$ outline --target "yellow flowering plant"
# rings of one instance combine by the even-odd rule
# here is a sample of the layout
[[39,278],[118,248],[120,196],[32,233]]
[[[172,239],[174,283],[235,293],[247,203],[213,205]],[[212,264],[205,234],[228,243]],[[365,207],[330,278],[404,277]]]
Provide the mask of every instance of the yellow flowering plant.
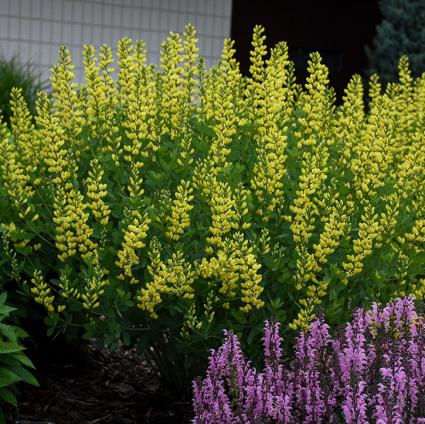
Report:
[[115,63],[111,47],[83,46],[85,83],[75,84],[71,55],[64,46],[59,52],[58,64],[52,68],[52,95],[40,93],[33,120],[19,89],[12,91],[12,132],[0,127],[0,279],[45,308],[50,333],[80,329],[84,337],[97,337],[102,345],[115,346],[121,340],[127,345],[135,345],[157,364],[166,381],[185,385],[206,357],[206,349],[218,343],[223,328],[233,328],[248,345],[262,329],[264,319],[272,317],[282,322],[287,330],[306,329],[317,313],[323,310],[333,324],[348,319],[352,307],[378,300],[384,302],[402,294],[425,295],[425,76],[412,78],[406,57],[399,62],[400,81],[382,88],[377,75],[370,77],[367,107],[362,79],[355,75],[347,86],[341,104],[337,105],[326,66],[317,52],[310,55],[306,84],[297,83],[286,43],[267,49],[263,27],[254,27],[249,76],[242,76],[231,40],[225,40],[219,64],[207,70],[198,52],[195,27],[188,25],[182,35],[172,33],[162,45],[160,67],[147,64],[145,43],[124,38],[118,43]]

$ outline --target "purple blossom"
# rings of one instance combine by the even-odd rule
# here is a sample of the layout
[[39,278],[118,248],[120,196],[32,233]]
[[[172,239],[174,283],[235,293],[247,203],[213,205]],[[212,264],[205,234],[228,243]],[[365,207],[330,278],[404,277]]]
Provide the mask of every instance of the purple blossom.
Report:
[[223,347],[211,352],[209,366],[204,379],[193,382],[193,402],[195,415],[194,424],[235,423],[247,424],[266,423],[286,424],[307,423],[338,423],[343,419],[345,423],[366,424],[425,423],[425,326],[424,317],[417,314],[412,297],[396,300],[384,307],[374,304],[369,311],[362,309],[355,311],[352,321],[341,331],[331,337],[329,328],[321,318],[312,323],[308,331],[299,335],[296,341],[294,359],[288,367],[282,365],[282,339],[279,333],[279,323],[266,322],[263,340],[265,363],[263,371],[256,370],[243,354],[237,337],[226,331]]

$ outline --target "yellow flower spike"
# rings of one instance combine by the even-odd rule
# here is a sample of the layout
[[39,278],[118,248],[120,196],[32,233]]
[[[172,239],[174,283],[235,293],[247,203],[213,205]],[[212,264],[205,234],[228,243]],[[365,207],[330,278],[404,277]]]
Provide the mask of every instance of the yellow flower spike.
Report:
[[261,266],[256,259],[252,249],[241,233],[236,233],[231,239],[224,239],[217,251],[215,256],[209,259],[204,258],[198,266],[198,273],[204,278],[212,278],[221,282],[220,293],[225,299],[234,298],[237,294],[240,286],[241,299],[244,304],[240,309],[244,312],[248,312],[254,308],[261,308],[265,303],[259,298],[264,288],[260,285],[263,277],[258,272]]
[[[192,285],[195,280],[196,273],[193,265],[184,259],[182,251],[178,251],[172,255],[172,257],[165,262],[158,260],[158,253],[153,252],[154,256],[149,271],[154,281],[147,284],[146,287],[141,289],[140,293],[137,297],[138,305],[140,309],[145,310],[155,320],[158,316],[154,310],[161,302],[161,295],[164,293],[172,293],[183,299],[193,299],[194,295],[194,291]],[[152,246],[154,250],[156,246]]]
[[380,236],[379,219],[375,211],[374,207],[369,204],[367,204],[359,222],[359,229],[357,238],[353,240],[352,250],[353,254],[347,256],[345,261],[343,262],[342,267],[345,271],[345,275],[343,281],[346,285],[349,279],[359,273],[363,270],[363,260],[372,253]]
[[185,320],[180,334],[184,337],[189,337],[190,333],[190,332],[194,332],[201,329],[203,325],[202,321],[198,319],[196,312],[196,305],[194,301],[189,307],[186,312],[185,315]]
[[108,205],[103,200],[107,195],[107,184],[102,183],[104,172],[97,158],[90,161],[90,167],[86,181],[87,192],[87,196],[91,201],[88,205],[92,212],[95,219],[103,225],[107,225],[111,211]]
[[55,110],[61,126],[64,130],[64,133],[70,144],[75,146],[74,154],[79,157],[81,146],[79,146],[78,137],[82,130],[84,123],[84,115],[82,99],[77,93],[77,85],[74,81],[74,71],[75,67],[72,63],[71,55],[69,51],[66,47],[59,48],[59,59],[57,64],[53,66],[50,80],[53,88],[52,95],[55,105]]
[[143,215],[137,210],[127,210],[126,212],[128,223],[123,232],[123,239],[120,250],[118,251],[116,265],[121,269],[121,273],[118,278],[123,279],[128,278],[132,284],[136,284],[140,282],[134,277],[132,269],[134,265],[139,264],[139,258],[137,254],[137,250],[142,248],[145,246],[144,239],[146,238],[150,220],[147,215]]
[[66,138],[58,117],[54,112],[53,103],[46,93],[41,92],[36,102],[37,112],[35,119],[38,126],[38,135],[43,139],[41,155],[46,166],[47,171],[55,185],[68,190],[71,188],[71,180],[75,175],[78,168],[75,161],[76,159],[69,151],[66,145]]
[[101,296],[104,294],[104,287],[109,286],[109,281],[105,278],[107,274],[106,270],[99,265],[98,252],[96,251],[93,256],[97,259],[93,263],[94,265],[91,271],[91,275],[86,279],[85,291],[81,295],[82,302],[84,308],[88,310],[92,310],[98,308],[100,305]]
[[[365,123],[364,97],[363,83],[360,75],[354,75],[344,91],[343,101],[343,105],[337,113],[336,132],[342,143],[342,147],[343,151],[339,158],[340,165],[342,169],[350,165],[351,159],[353,155],[354,146],[360,142],[362,133]],[[353,172],[357,171],[352,166]]]
[[223,50],[217,72],[217,85],[214,90],[216,98],[210,106],[214,107],[214,112],[207,112],[214,120],[213,128],[215,136],[210,146],[210,155],[214,165],[212,169],[213,174],[216,175],[223,171],[228,166],[227,159],[230,152],[229,146],[236,132],[239,120],[237,112],[238,108],[236,102],[239,97],[238,92],[240,88],[241,75],[238,64],[234,57],[235,51],[233,48],[234,42],[229,39],[225,39],[224,43]]
[[413,89],[413,99],[412,104],[419,106],[415,109],[416,114],[416,118],[415,120],[417,124],[419,133],[424,133],[425,125],[425,76],[423,73],[420,77],[415,79],[415,83]]
[[56,248],[61,252],[58,256],[59,260],[64,261],[68,258],[76,255],[77,250],[81,253],[82,258],[92,256],[97,246],[90,238],[93,233],[93,229],[89,227],[88,222],[89,215],[86,211],[88,205],[84,203],[82,194],[73,187],[69,192],[59,188],[56,194],[54,202],[54,215],[53,220],[56,232],[55,239]]
[[211,119],[214,115],[215,108],[214,104],[217,99],[216,96],[215,88],[217,84],[218,74],[218,67],[214,66],[210,67],[208,71],[206,70],[205,61],[201,56],[198,66],[199,78],[199,103],[196,109],[199,114],[201,119],[204,120]]
[[155,272],[156,268],[157,270],[161,263],[161,244],[158,239],[158,238],[154,236],[151,240],[149,246],[148,255],[150,262],[151,263],[147,265],[147,269],[151,276],[153,276]]
[[399,123],[398,130],[400,134],[405,136],[409,133],[414,121],[417,111],[416,113],[417,108],[414,102],[414,82],[410,68],[408,56],[401,56],[398,67],[399,73],[399,86],[400,92],[398,98],[398,103],[397,105],[402,113],[399,114],[398,125]]
[[301,100],[301,104],[305,115],[298,120],[304,132],[302,137],[298,142],[298,149],[302,150],[304,146],[310,146],[316,144],[317,135],[322,140],[328,141],[328,135],[326,130],[329,123],[329,119],[331,108],[330,100],[327,94],[327,87],[329,83],[329,73],[327,68],[323,63],[319,53],[315,52],[310,54],[307,70],[309,75],[307,77],[305,87],[306,91]]
[[51,290],[45,282],[40,270],[35,270],[32,279],[31,277],[31,282],[33,286],[31,289],[31,292],[34,296],[34,300],[38,303],[44,306],[49,313],[54,312],[54,308],[53,303],[55,299],[51,292]]
[[191,24],[187,24],[183,36],[183,49],[182,58],[183,64],[181,73],[182,79],[182,86],[183,96],[185,100],[184,105],[185,113],[190,112],[194,105],[194,95],[197,94],[198,88],[198,71],[197,64],[199,48],[197,46],[198,40],[196,37],[196,28]]
[[100,47],[99,58],[96,57],[96,52],[93,45],[83,45],[83,51],[84,65],[86,84],[86,118],[90,133],[90,138],[95,141],[100,152],[105,153],[110,153],[114,156],[119,156],[121,151],[121,138],[118,134],[119,128],[118,128],[116,112],[118,101],[118,94],[117,85],[111,75],[115,71],[111,66],[113,63],[113,57],[111,48],[105,44]]
[[314,222],[318,213],[318,209],[316,205],[316,198],[319,198],[322,185],[326,178],[328,170],[327,163],[329,156],[328,149],[324,143],[314,148],[313,152],[304,152],[302,159],[302,167],[301,174],[299,178],[300,183],[296,192],[296,197],[289,209],[294,213],[290,226],[295,244],[307,243],[311,237],[314,226]]
[[194,208],[191,203],[194,198],[193,194],[193,189],[188,182],[183,180],[179,185],[177,189],[171,210],[171,215],[167,217],[167,225],[166,236],[174,241],[178,241],[184,233],[185,229],[190,226],[190,211]]
[[207,241],[211,246],[220,246],[223,240],[223,237],[233,229],[238,229],[238,215],[236,209],[236,203],[232,191],[226,182],[219,182],[216,178],[212,178],[211,196],[208,201],[210,205],[212,217],[212,222],[209,229],[211,236],[207,237]]
[[29,200],[34,194],[34,190],[31,185],[31,176],[27,171],[21,155],[16,144],[10,142],[6,132],[6,127],[4,123],[0,123],[0,156],[5,159],[0,162],[0,180],[7,194],[10,198],[14,206],[19,212],[22,219],[26,218],[26,214],[24,213],[27,209]]
[[260,25],[256,25],[253,30],[253,38],[251,44],[252,48],[250,52],[250,72],[253,83],[254,82],[262,83],[264,76],[264,58],[267,54],[267,48],[265,44],[266,36],[264,35],[265,29]]
[[410,231],[404,235],[403,242],[399,244],[402,244],[403,249],[412,249],[418,254],[425,251],[425,218],[419,218],[415,220],[415,221]]
[[69,278],[63,270],[60,273],[59,280],[60,296],[61,296],[65,299],[74,298],[78,301],[81,297],[80,293],[76,287],[72,287],[72,284]]
[[134,46],[131,39],[127,37],[125,37],[118,41],[117,50],[117,55],[119,59],[117,63],[119,71],[118,76],[120,102],[124,111],[127,110],[127,105],[129,98],[132,94],[134,81],[135,63],[133,52],[134,52]]
[[119,49],[118,54],[120,58],[120,74],[119,80],[122,96],[122,103],[124,117],[123,126],[129,142],[125,142],[123,146],[125,160],[134,166],[140,166],[139,163],[146,157],[151,154],[158,148],[157,144],[159,136],[157,129],[155,129],[155,114],[157,114],[155,92],[155,82],[152,68],[146,64],[146,45],[141,41],[137,41],[134,47],[129,39],[125,38],[119,44]]
[[240,277],[239,272],[239,265],[241,254],[240,250],[234,242],[230,240],[224,240],[221,248],[217,251],[216,256],[209,259],[203,258],[201,262],[198,266],[198,273],[204,278],[212,278],[217,280],[222,283],[219,292],[226,298],[231,298],[235,297],[237,293],[238,283]]
[[162,107],[160,111],[162,122],[162,132],[170,136],[173,140],[179,131],[179,126],[182,122],[180,98],[182,94],[180,84],[182,72],[181,64],[183,60],[183,44],[180,35],[172,32],[171,31],[169,37],[162,44],[162,48],[160,54],[160,65],[162,72]]
[[382,85],[381,85],[379,77],[377,74],[373,74],[370,76],[369,83],[369,88],[368,95],[371,107],[376,103],[376,99],[380,97],[382,89]]
[[[341,241],[350,232],[350,216],[352,212],[352,205],[350,201],[344,202],[338,199],[338,193],[334,191],[332,184],[326,189],[330,191],[322,192],[322,200],[314,201],[319,205],[322,210],[322,216],[320,220],[323,228],[319,233],[319,237],[318,242],[310,246],[308,242],[312,234],[310,232],[316,227],[313,225],[308,227],[302,234],[304,238],[299,239],[296,245],[297,258],[296,265],[296,270],[294,279],[296,291],[302,291],[304,297],[298,301],[303,307],[301,311],[304,320],[308,319],[314,309],[314,305],[320,304],[323,298],[327,293],[327,282],[320,279],[320,275],[328,261],[328,257],[339,247]],[[305,209],[295,208],[295,214]]]
[[192,145],[192,137],[191,130],[189,125],[184,125],[181,129],[181,136],[179,156],[177,160],[178,165],[182,167],[187,167],[193,165],[193,155],[195,151]]
[[301,310],[298,314],[297,318],[292,321],[289,325],[290,328],[294,330],[307,331],[311,322],[312,322],[315,317],[313,310],[315,306],[307,303],[304,299],[304,302],[299,301],[305,308]]
[[392,165],[395,152],[390,147],[391,138],[390,137],[393,125],[390,114],[391,112],[388,99],[384,96],[377,99],[375,104],[370,113],[363,129],[361,136],[356,138],[356,142],[351,149],[353,153],[349,165],[354,176],[353,181],[354,188],[357,196],[360,201],[375,195],[377,189],[383,186],[388,170]]
[[35,172],[40,159],[40,141],[35,135],[34,126],[32,123],[31,115],[26,102],[23,96],[22,89],[14,87],[11,91],[10,96],[10,103],[12,114],[10,120],[13,137],[20,155],[19,159],[24,170],[29,176]]
[[395,182],[398,194],[402,200],[412,198],[412,207],[408,210],[416,215],[423,209],[425,201],[423,200],[425,195],[422,191],[423,183],[423,178],[425,167],[425,133],[417,132],[413,133],[409,140],[411,146],[407,146],[405,154],[400,156],[403,160],[398,165],[395,171],[398,177]]
[[376,246],[377,248],[382,247],[383,244],[391,244],[393,237],[394,239],[398,219],[400,211],[400,201],[398,193],[394,193],[386,197],[381,198],[386,201],[385,207],[385,211],[380,214],[379,222],[380,234],[377,240]]
[[251,226],[251,222],[247,222],[251,219],[249,212],[248,204],[248,200],[250,195],[250,191],[248,189],[244,188],[242,184],[239,184],[234,191],[234,198],[236,211],[236,215],[237,215],[236,219],[239,223],[239,229],[244,230],[248,230]]
[[[287,85],[289,58],[287,44],[279,43],[271,52],[271,56],[265,68],[261,58],[263,49],[259,47],[259,52],[255,53],[255,46],[254,53],[255,60],[252,66],[252,90],[255,94],[255,109],[252,119],[257,121],[258,128],[256,137],[257,147],[257,161],[254,167],[254,174],[252,178],[251,185],[258,199],[259,207],[256,211],[266,222],[281,202],[283,197],[283,179],[286,173],[285,163],[286,159],[285,151],[288,137],[284,134],[287,130],[287,121],[282,119],[282,109],[276,105],[285,105],[289,95]],[[286,116],[290,115],[290,107],[284,106]]]
[[128,192],[131,199],[141,199],[144,193],[143,183],[143,179],[141,175],[141,169],[140,171],[141,166],[136,166],[133,162],[130,168],[130,172],[129,183],[127,187]]
[[421,278],[414,286],[412,290],[412,294],[415,298],[420,299],[425,299],[425,278]]

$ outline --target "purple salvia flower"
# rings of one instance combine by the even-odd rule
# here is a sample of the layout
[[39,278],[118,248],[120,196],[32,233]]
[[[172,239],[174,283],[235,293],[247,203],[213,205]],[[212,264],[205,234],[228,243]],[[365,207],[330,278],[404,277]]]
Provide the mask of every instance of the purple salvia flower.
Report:
[[265,361],[266,366],[275,367],[281,360],[282,354],[282,350],[281,346],[282,342],[282,339],[279,333],[280,327],[280,323],[271,323],[267,320],[265,323],[265,328],[263,340],[263,345]]
[[294,381],[295,395],[298,413],[303,419],[306,424],[313,423],[321,423],[324,418],[327,407],[327,399],[325,399],[324,392],[321,386],[321,381],[319,369],[324,360],[325,350],[330,342],[329,328],[320,318],[312,323],[308,332],[299,336],[296,346],[296,356],[294,370]]
[[193,421],[194,424],[232,424],[234,421],[234,417],[228,396],[226,394],[221,380],[216,379],[212,380],[210,375],[208,375],[202,382],[202,383],[194,381],[194,398],[193,402],[195,413],[195,418]]
[[333,423],[342,415],[347,423],[359,424],[371,422],[379,424],[395,423],[425,424],[425,331],[424,318],[416,313],[412,298],[398,299],[384,307],[374,304],[370,311],[358,310],[343,332],[331,339],[328,326],[320,319],[313,322],[308,332],[299,335],[295,348],[295,358],[287,370],[280,362],[282,353],[279,325],[266,322],[263,340],[265,363],[264,371],[257,371],[244,356],[238,338],[226,331],[224,344],[210,355],[209,366],[204,381],[196,380],[193,384],[193,403],[195,415],[194,424],[250,424],[265,423],[300,424]]
[[378,391],[375,397],[375,400],[374,417],[376,420],[376,424],[387,424],[388,420],[385,403],[385,396],[384,398],[385,390],[385,386],[381,383],[379,383],[377,387],[377,391]]
[[352,323],[347,324],[343,338],[344,342],[340,346],[334,345],[337,350],[337,355],[340,369],[341,389],[343,397],[342,406],[345,419],[347,423],[367,423],[366,411],[366,407],[368,400],[365,390],[367,386],[365,379],[366,370],[368,365],[366,353],[366,333],[368,329],[370,318],[363,310],[356,310]]

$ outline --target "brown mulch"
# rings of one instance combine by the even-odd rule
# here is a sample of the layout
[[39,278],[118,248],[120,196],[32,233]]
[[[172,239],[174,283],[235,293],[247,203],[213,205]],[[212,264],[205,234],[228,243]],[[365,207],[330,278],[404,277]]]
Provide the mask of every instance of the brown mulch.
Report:
[[9,416],[10,422],[46,422],[54,424],[124,424],[145,423],[149,424],[186,423],[191,421],[191,406],[189,401],[180,401],[161,387],[157,373],[139,356],[133,351],[120,350],[116,352],[99,351],[94,344],[90,344],[83,350],[78,350],[76,354],[55,357],[46,364],[37,367],[37,378],[41,387],[20,386],[21,393],[18,398],[19,404],[18,414],[13,410]]

